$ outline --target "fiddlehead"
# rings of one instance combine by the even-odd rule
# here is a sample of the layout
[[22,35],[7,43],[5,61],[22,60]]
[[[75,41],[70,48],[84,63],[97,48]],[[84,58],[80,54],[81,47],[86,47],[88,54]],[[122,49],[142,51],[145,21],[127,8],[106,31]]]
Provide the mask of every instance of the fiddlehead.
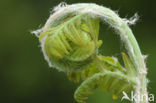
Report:
[[[43,50],[44,50],[49,59],[51,64],[56,68],[57,68],[61,71],[69,72],[74,71],[80,70],[80,69],[85,67],[90,64],[93,60],[94,55],[96,54],[101,41],[98,41],[99,22],[98,19],[91,18],[86,14],[83,14],[74,16],[67,18],[67,20],[56,26],[52,26],[48,29],[42,33],[41,33],[40,37],[39,37],[42,42],[44,46]],[[42,40],[43,38],[43,42]]]
[[129,78],[125,75],[121,73],[113,72],[107,72],[103,73],[97,73],[94,75],[90,77],[81,84],[81,85],[76,91],[74,96],[77,101],[77,102],[82,103],[84,103],[84,100],[86,100],[88,95],[92,93],[92,90],[98,88],[102,90],[105,90],[109,92],[113,93],[113,98],[115,99],[122,95],[122,92],[125,91],[127,93],[134,89],[133,86],[134,85],[136,85],[136,83],[133,79]]
[[[71,5],[59,6],[53,10],[56,10],[50,17],[44,27],[40,30],[39,34],[39,38],[41,43],[42,50],[46,60],[48,61],[49,65],[54,67],[61,71],[67,72],[68,78],[73,81],[77,82],[81,79],[84,80],[80,86],[76,91],[74,97],[79,102],[83,102],[92,89],[98,88],[102,88],[107,91],[111,91],[115,96],[115,97],[119,97],[123,91],[129,91],[135,89],[136,93],[141,93],[147,95],[147,91],[146,87],[147,83],[146,76],[146,67],[140,49],[136,40],[134,36],[125,19],[120,18],[116,13],[109,9],[102,6],[99,6],[95,4],[88,4],[83,3],[81,4],[75,4]],[[122,41],[125,45],[127,52],[128,56],[124,53],[122,54],[125,67],[125,69],[121,66],[119,62],[110,57],[106,57],[102,56],[98,53],[98,49],[102,43],[102,42],[98,40],[99,28],[99,19],[103,20],[104,22],[108,24],[115,29],[120,36]],[[138,103],[148,103],[148,101],[144,99],[143,101],[135,101]]]
[[[123,91],[127,93],[134,90],[135,89],[134,86],[138,84],[137,83],[135,79],[136,75],[136,70],[133,64],[129,58],[125,53],[122,53],[123,60],[126,68],[126,70],[121,66],[119,62],[110,57],[106,57],[102,56],[99,57],[95,60],[99,63],[96,64],[97,67],[95,67],[95,64],[90,66],[89,68],[91,69],[87,70],[87,68],[82,71],[78,73],[73,73],[77,76],[75,77],[73,77],[72,80],[76,80],[81,77],[85,76],[87,78],[79,87],[76,91],[74,96],[77,101],[81,103],[82,103],[86,100],[88,95],[92,93],[92,90],[98,88],[105,91],[110,92],[113,94],[113,98],[115,99],[121,96]],[[88,75],[91,71],[92,75]],[[100,69],[98,71],[98,68],[102,68]],[[105,71],[100,71],[100,70],[104,70]],[[85,74],[83,73],[86,72]],[[72,77],[71,75],[70,78]]]

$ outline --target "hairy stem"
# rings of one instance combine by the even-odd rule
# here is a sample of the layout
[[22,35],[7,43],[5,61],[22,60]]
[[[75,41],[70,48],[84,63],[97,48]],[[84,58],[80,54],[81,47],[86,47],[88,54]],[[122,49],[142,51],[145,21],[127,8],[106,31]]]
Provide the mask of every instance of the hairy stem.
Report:
[[[138,44],[131,30],[126,23],[123,22],[122,26],[121,27],[125,32],[125,33],[128,37],[128,39],[131,44],[132,48],[127,48],[130,56],[133,60],[134,61],[136,61],[137,62],[136,67],[138,71],[138,75],[137,80],[138,80],[138,84],[136,88],[136,91],[134,91],[138,94],[142,94],[148,96],[147,91],[147,81],[146,77],[147,73],[146,66],[144,60],[144,59],[141,52]],[[142,101],[136,101],[136,103],[148,103],[148,100],[145,100],[148,98],[144,98],[144,100]],[[132,49],[133,48],[134,53],[133,55],[130,51],[130,49]],[[127,43],[127,41],[123,41],[125,42],[126,45]],[[133,56],[134,55],[134,58]]]

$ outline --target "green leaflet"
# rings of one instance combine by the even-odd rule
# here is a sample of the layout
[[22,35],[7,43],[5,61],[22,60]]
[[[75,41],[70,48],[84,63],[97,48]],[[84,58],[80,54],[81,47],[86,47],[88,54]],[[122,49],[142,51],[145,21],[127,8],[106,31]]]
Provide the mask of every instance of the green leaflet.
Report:
[[100,63],[96,63],[101,66],[103,66],[98,68],[105,68],[106,70],[113,71],[119,71],[125,73],[126,71],[121,65],[118,60],[119,59],[113,58],[115,57],[103,56],[97,56],[97,57],[96,61]]
[[93,61],[93,57],[96,53],[97,55],[97,50],[103,42],[99,41],[98,42],[99,26],[99,20],[94,18],[89,17],[87,14],[80,14],[82,15],[78,15],[68,18],[62,23],[54,27],[51,27],[41,34],[39,38],[41,41],[44,40],[44,49],[50,61],[53,66],[61,71],[68,72],[78,71],[79,70],[87,67]]
[[136,70],[135,66],[134,65],[128,56],[123,52],[122,51],[122,56],[126,70],[127,70],[127,75],[130,77],[136,77],[137,74],[135,73],[137,73]]
[[75,92],[74,96],[75,100],[79,103],[85,103],[85,101],[88,97],[89,94],[92,94],[92,90],[97,88],[108,91],[109,92],[113,93],[113,97],[118,97],[122,95],[122,91],[125,91],[127,93],[132,90],[134,85],[136,85],[136,82],[132,79],[121,73],[117,72],[106,72],[104,73],[97,73],[90,77],[81,84]]
[[77,72],[69,72],[67,73],[68,79],[76,83],[80,81],[81,79],[84,80],[85,80],[89,77],[90,77],[96,73],[100,72],[98,68],[97,67],[95,62],[93,62],[93,63],[89,65],[89,66],[82,70]]
[[[79,82],[81,78],[83,80],[84,80],[93,75],[96,73],[102,72],[102,70],[98,68],[101,68],[97,66],[101,65],[103,69],[111,71],[117,71],[121,72],[122,71],[124,73],[126,73],[126,70],[120,65],[119,61],[113,58],[114,57],[102,56],[98,56],[97,58],[99,59],[94,59],[96,60],[87,67],[80,71],[76,72],[68,72],[67,75],[69,79],[70,80],[75,82]],[[99,63],[96,63],[97,62]]]

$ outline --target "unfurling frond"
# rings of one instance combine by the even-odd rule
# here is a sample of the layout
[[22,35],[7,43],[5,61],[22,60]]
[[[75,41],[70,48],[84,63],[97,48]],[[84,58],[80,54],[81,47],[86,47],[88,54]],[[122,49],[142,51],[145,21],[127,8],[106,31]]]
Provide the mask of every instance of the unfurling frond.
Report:
[[127,93],[135,88],[132,86],[136,85],[136,83],[133,79],[129,78],[125,75],[121,73],[117,72],[106,72],[104,73],[97,73],[91,77],[90,77],[81,84],[76,91],[74,95],[74,99],[75,98],[77,102],[81,103],[85,103],[85,101],[88,97],[89,94],[92,94],[92,90],[98,88],[102,90],[105,90],[109,92],[113,93],[113,98],[116,99],[116,98],[121,96],[123,91],[125,91]]
[[[84,103],[88,96],[88,95],[92,93],[92,90],[98,88],[112,93],[114,99],[120,97],[123,91],[127,93],[135,88],[136,93],[142,93],[145,95],[147,95],[146,65],[145,65],[143,57],[138,44],[132,32],[127,23],[121,18],[113,11],[108,8],[94,4],[90,3],[79,3],[81,4],[65,5],[63,6],[59,5],[58,8],[55,8],[54,12],[47,21],[44,27],[40,30],[39,34],[39,39],[41,43],[41,47],[45,58],[49,64],[49,66],[56,68],[60,71],[66,72],[69,80],[76,82],[82,81],[82,83],[75,92],[74,97],[78,103]],[[118,60],[112,57],[104,56],[101,55],[98,50],[102,43],[99,39],[99,19],[103,20],[106,23],[111,27],[115,29],[120,36],[122,41],[126,47],[127,53],[122,53],[122,57],[124,65],[124,68]],[[148,103],[145,99],[143,103]]]
[[54,27],[51,27],[49,28],[40,35],[40,39],[44,45],[44,50],[50,61],[50,62],[53,66],[61,71],[70,72],[76,71],[86,67],[87,66],[93,61],[93,57],[97,52],[97,50],[101,41],[98,41],[99,23],[98,19],[92,18],[90,17],[86,14],[80,14],[82,15],[77,15],[69,18],[62,23]]

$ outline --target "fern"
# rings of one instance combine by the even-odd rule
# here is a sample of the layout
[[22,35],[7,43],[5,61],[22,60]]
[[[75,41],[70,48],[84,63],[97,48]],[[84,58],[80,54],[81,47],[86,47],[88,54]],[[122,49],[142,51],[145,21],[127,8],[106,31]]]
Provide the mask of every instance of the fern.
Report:
[[[68,5],[61,7],[56,8],[54,14],[51,15],[44,27],[40,30],[39,35],[39,39],[41,43],[41,47],[44,55],[50,66],[56,68],[60,71],[66,72],[68,77],[70,81],[77,82],[82,81],[82,83],[75,92],[74,97],[76,101],[80,103],[84,103],[87,98],[89,94],[92,94],[92,90],[97,88],[108,92],[112,93],[114,99],[121,97],[123,91],[127,93],[133,90],[137,93],[137,92],[141,93],[145,93],[147,96],[147,91],[146,87],[147,83],[146,76],[146,67],[138,44],[131,30],[128,26],[126,22],[117,15],[111,10],[107,8],[93,4],[74,4],[72,5]],[[101,55],[98,50],[102,43],[102,41],[98,39],[99,33],[99,19],[103,20],[117,31],[126,47],[128,53],[122,53],[122,57],[124,65],[123,67],[118,60],[112,57],[106,56]],[[149,101],[145,100],[138,103],[146,103]]]

